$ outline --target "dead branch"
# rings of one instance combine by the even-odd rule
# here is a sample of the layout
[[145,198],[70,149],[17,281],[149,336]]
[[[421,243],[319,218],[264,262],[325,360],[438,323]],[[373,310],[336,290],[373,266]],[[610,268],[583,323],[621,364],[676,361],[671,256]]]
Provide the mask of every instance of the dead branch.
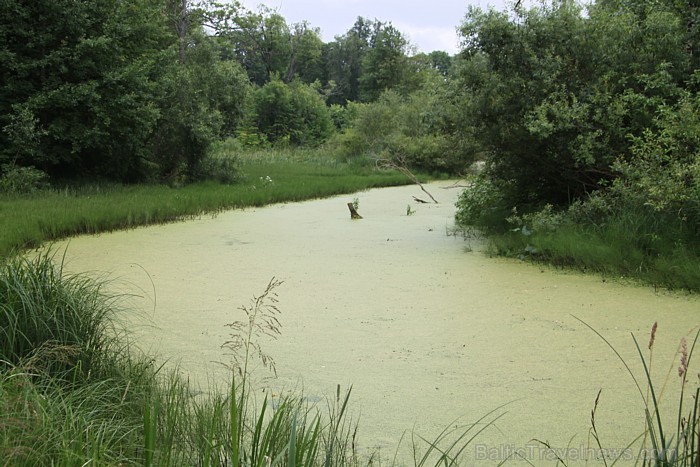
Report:
[[444,189],[461,188],[469,188],[472,186],[469,184],[461,184],[458,182],[463,181],[467,181],[468,177],[463,174],[459,173],[457,174],[458,178],[452,185],[446,186],[441,186],[440,188]]
[[416,184],[430,197],[435,204],[440,204],[424,187],[413,173],[409,170],[404,157],[400,156],[395,159],[377,159],[376,164],[377,168],[397,170],[412,180]]

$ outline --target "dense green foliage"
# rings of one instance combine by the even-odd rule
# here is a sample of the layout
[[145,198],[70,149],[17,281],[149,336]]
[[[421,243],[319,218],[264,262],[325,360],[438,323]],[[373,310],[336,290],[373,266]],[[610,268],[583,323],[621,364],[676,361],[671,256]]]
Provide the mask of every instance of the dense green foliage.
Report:
[[190,42],[186,54],[178,54],[178,36],[171,26],[174,14],[171,1],[156,2],[136,0],[116,3],[112,1],[84,2],[22,2],[12,0],[0,5],[0,33],[4,66],[0,88],[0,162],[35,167],[59,178],[87,177],[126,181],[162,179],[180,174],[194,175],[210,144],[237,125],[248,80],[238,64],[221,62],[209,38],[193,27],[185,39]]
[[362,155],[375,159],[390,160],[425,171],[448,173],[457,173],[463,170],[473,158],[473,154],[467,153],[460,147],[460,141],[456,140],[444,131],[445,110],[442,104],[443,89],[444,85],[436,83],[434,87],[427,86],[407,97],[402,97],[397,91],[386,91],[373,103],[348,104],[349,126],[339,138],[341,146],[341,156],[348,159]]
[[329,110],[322,97],[312,85],[306,85],[297,79],[288,85],[277,78],[273,79],[254,92],[253,101],[254,109],[252,113],[254,120],[253,125],[259,133],[263,134],[269,143],[290,143],[295,145],[314,146],[328,139],[332,131],[332,122]]
[[410,47],[403,35],[389,23],[359,19],[347,34],[325,45],[318,30],[304,22],[292,25],[271,9],[262,6],[257,12],[248,11],[235,2],[225,3],[207,0],[48,1],[28,2],[10,0],[0,3],[0,56],[4,65],[0,77],[0,175],[31,166],[46,173],[54,180],[97,179],[125,182],[164,182],[175,184],[216,177],[211,168],[218,162],[208,160],[213,143],[234,137],[243,145],[319,145],[334,133],[328,106],[356,101],[372,102],[390,88],[406,94],[421,89],[432,69],[446,76],[451,64],[450,57],[438,53],[409,57]]
[[700,202],[698,100],[698,7],[673,1],[643,2],[600,1],[585,10],[575,2],[564,1],[528,10],[517,9],[512,15],[471,9],[462,27],[465,47],[455,72],[453,84],[466,92],[454,92],[453,103],[463,111],[455,124],[475,141],[485,163],[485,169],[475,180],[475,189],[466,191],[459,203],[458,221],[502,235],[496,243],[501,251],[544,258],[555,262],[642,277],[667,286],[700,289]]
[[108,177],[127,178],[138,169],[148,137],[158,120],[158,109],[153,106],[154,78],[167,34],[151,2],[137,1],[115,4],[110,1],[83,2],[63,1],[42,1],[34,2],[6,1],[0,9],[0,32],[3,67],[0,89],[0,127],[6,130],[0,136],[0,161],[31,165],[61,175],[98,173]]
[[464,52],[466,59],[459,68],[457,82],[473,91],[462,97],[465,119],[463,124],[476,129],[473,133],[481,146],[495,156],[489,158],[489,172],[494,179],[510,184],[512,205],[548,203],[562,205],[599,189],[617,176],[611,166],[618,157],[630,155],[630,136],[639,135],[653,124],[653,110],[676,101],[680,87],[692,76],[684,49],[685,25],[681,18],[657,7],[642,19],[630,13],[618,14],[599,7],[593,8],[587,18],[576,3],[567,1],[554,6],[520,12],[516,21],[501,13],[472,11],[462,29],[467,46]]

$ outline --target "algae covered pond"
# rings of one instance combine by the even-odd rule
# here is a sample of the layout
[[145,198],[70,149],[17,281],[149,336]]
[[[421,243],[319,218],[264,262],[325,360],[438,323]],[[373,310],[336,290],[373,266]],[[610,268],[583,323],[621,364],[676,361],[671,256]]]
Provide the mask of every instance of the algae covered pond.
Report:
[[[379,189],[328,199],[223,213],[193,221],[78,238],[53,246],[60,251],[67,247],[66,270],[110,275],[114,289],[133,294],[129,301],[142,315],[129,317],[138,346],[176,364],[202,385],[228,377],[220,363],[230,359],[221,347],[231,331],[224,325],[244,317],[240,307],[262,292],[272,277],[285,281],[277,290],[282,328],[278,340],[260,340],[261,347],[276,361],[277,379],[260,367],[254,374],[273,393],[298,390],[319,403],[352,385],[352,416],[359,419],[358,447],[378,450],[390,459],[405,432],[398,459],[409,459],[412,432],[431,440],[446,426],[471,424],[493,409],[504,415],[479,435],[465,455],[470,459],[494,461],[523,456],[536,465],[552,459],[533,438],[548,442],[574,464],[591,458],[590,416],[597,393],[602,389],[596,416],[601,442],[608,449],[624,449],[644,428],[643,400],[628,373],[609,347],[575,317],[591,325],[611,342],[641,379],[643,371],[630,334],[636,335],[645,353],[652,324],[658,321],[652,371],[673,418],[680,381],[677,374],[679,340],[700,323],[700,302],[697,298],[641,287],[485,255],[477,241],[449,235],[459,190],[446,182],[434,182],[428,188],[441,204],[416,204],[412,197],[428,198],[415,186]],[[362,220],[351,220],[346,204],[357,197]]]

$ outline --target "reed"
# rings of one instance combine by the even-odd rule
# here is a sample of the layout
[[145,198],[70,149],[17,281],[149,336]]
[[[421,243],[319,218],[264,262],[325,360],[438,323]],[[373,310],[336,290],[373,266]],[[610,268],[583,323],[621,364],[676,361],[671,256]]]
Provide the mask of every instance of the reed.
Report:
[[[661,407],[661,391],[651,375],[652,358],[658,323],[653,325],[648,346],[648,356],[644,352],[635,335],[631,336],[643,369],[643,377],[638,377],[618,351],[601,333],[575,316],[573,317],[592,331],[609,347],[624,366],[639,394],[645,417],[645,426],[643,432],[628,446],[629,450],[636,441],[642,440],[635,458],[637,464],[652,467],[688,467],[700,465],[700,386],[696,385],[689,398],[686,391],[689,386],[688,369],[694,350],[700,336],[700,330],[695,331],[689,349],[686,337],[682,337],[678,349],[679,364],[677,368],[677,383],[681,387],[674,405],[678,410],[672,414],[664,413]],[[602,452],[604,449],[596,426],[595,415],[600,395],[599,391],[591,416],[591,426],[593,438]],[[603,461],[606,466],[619,462],[621,458],[608,460],[603,457]],[[670,425],[669,421],[674,419],[675,423]]]

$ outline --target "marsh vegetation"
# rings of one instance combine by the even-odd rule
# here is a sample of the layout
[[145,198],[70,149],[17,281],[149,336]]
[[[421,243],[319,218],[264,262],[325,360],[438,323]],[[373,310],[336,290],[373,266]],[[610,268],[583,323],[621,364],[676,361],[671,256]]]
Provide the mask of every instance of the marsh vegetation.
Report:
[[359,163],[355,165],[338,162],[323,149],[287,151],[260,150],[241,155],[229,151],[224,143],[217,151],[217,157],[234,159],[238,165],[236,184],[223,184],[215,181],[203,182],[174,187],[163,185],[80,184],[46,189],[31,195],[10,194],[0,195],[0,210],[3,216],[3,228],[0,232],[0,256],[6,257],[24,248],[35,247],[47,242],[79,234],[91,234],[214,215],[225,210],[247,208],[282,202],[289,202],[353,192],[371,187],[404,184],[411,182],[401,174],[389,172],[377,172],[368,164]]
[[[110,295],[108,285],[79,274],[67,274],[57,256],[26,257],[27,251],[58,239],[219,215],[224,211],[352,193],[372,187],[397,185],[432,177],[465,177],[468,183],[457,203],[457,225],[486,236],[490,253],[605,275],[605,279],[631,278],[658,289],[700,291],[700,13],[695,2],[598,0],[587,4],[564,0],[524,7],[518,2],[507,12],[469,8],[458,28],[463,48],[455,57],[440,51],[416,53],[404,34],[389,22],[359,18],[348,31],[327,44],[309,23],[290,25],[274,9],[247,10],[237,3],[208,0],[34,1],[7,0],[0,5],[3,68],[0,72],[0,305],[2,328],[0,387],[0,459],[13,464],[270,465],[349,465],[381,462],[356,451],[356,425],[346,417],[350,391],[337,391],[325,408],[309,407],[302,396],[257,399],[245,371],[233,372],[226,387],[201,394],[186,378],[136,350],[123,323],[122,296]],[[671,356],[680,359],[681,397],[673,412],[674,428],[660,417],[649,355],[634,341],[644,377],[631,376],[644,401],[642,437],[653,449],[643,462],[654,465],[690,465],[698,462],[698,393],[687,371],[696,338],[690,337]],[[482,431],[471,428],[438,434],[439,445],[417,441],[413,463],[449,462]],[[420,220],[423,208],[401,201],[397,223]],[[593,412],[591,431],[599,445],[600,412]],[[687,313],[682,323],[694,329],[697,313]],[[475,419],[490,426],[501,414],[485,410],[493,418]]]

